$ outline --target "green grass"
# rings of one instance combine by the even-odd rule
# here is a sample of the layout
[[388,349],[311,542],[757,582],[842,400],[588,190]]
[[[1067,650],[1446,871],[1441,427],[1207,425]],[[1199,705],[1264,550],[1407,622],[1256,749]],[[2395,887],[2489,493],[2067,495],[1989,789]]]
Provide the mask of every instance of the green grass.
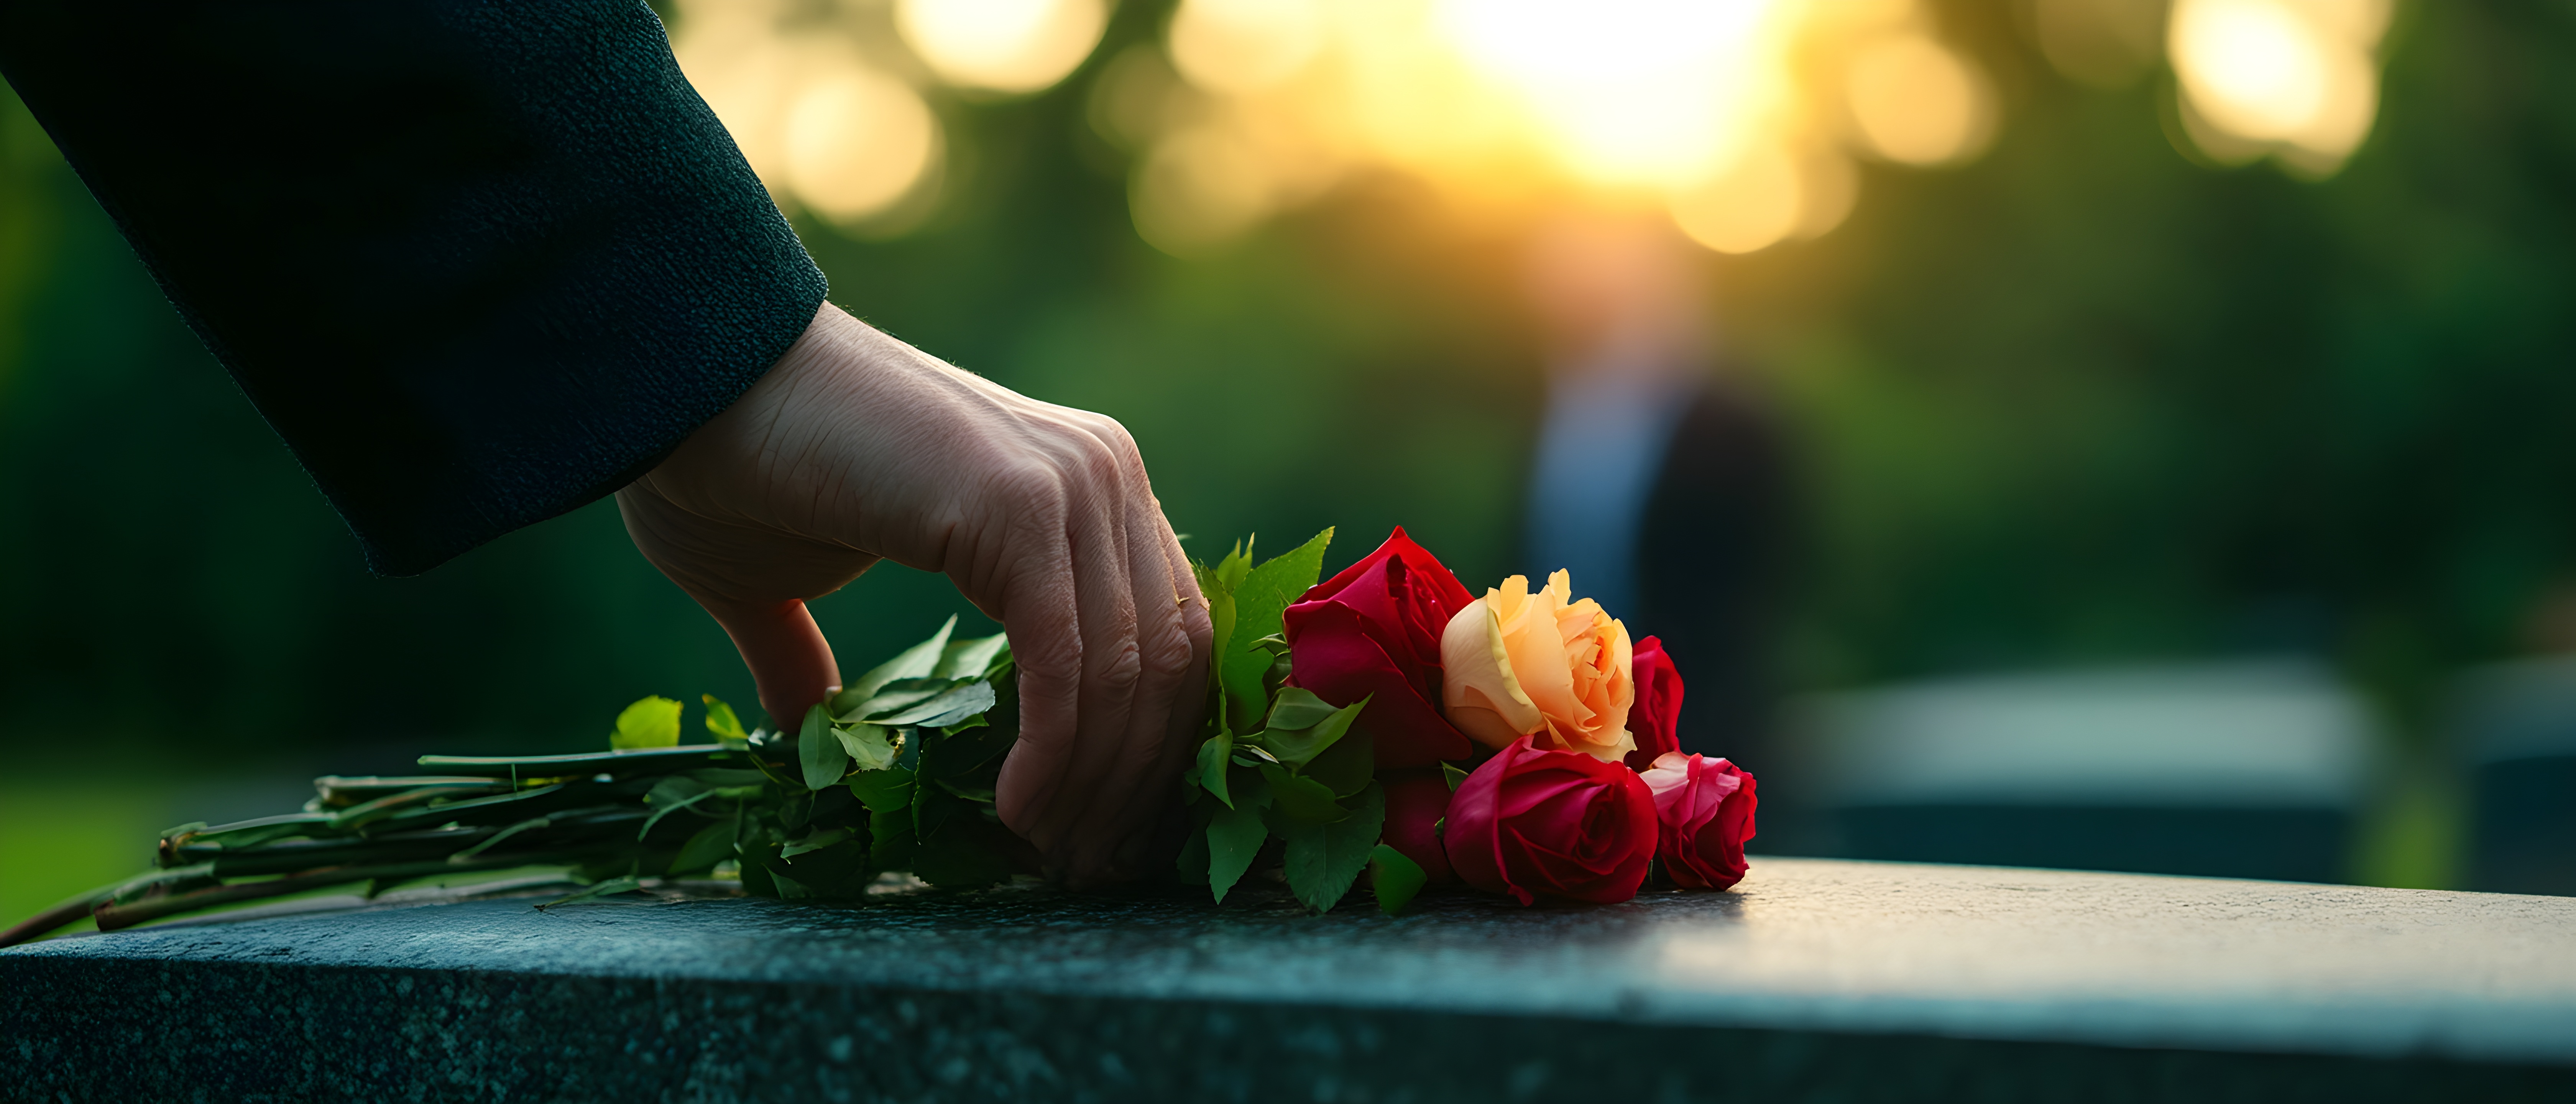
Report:
[[2355,880],[2361,884],[2403,888],[2440,889],[2461,888],[2468,812],[2466,798],[2454,782],[2435,769],[2401,771],[2363,817],[2357,850]]
[[[73,895],[149,870],[156,841],[170,804],[170,790],[160,785],[122,781],[111,783],[42,776],[0,781],[0,926],[11,924]],[[86,920],[75,930],[88,930]]]

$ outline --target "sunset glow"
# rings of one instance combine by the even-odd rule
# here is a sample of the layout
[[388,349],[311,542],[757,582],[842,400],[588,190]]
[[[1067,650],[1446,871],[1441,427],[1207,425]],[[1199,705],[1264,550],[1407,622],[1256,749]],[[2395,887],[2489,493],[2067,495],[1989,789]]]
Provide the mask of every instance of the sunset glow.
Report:
[[[1128,187],[1136,226],[1147,242],[1179,254],[1215,246],[1360,174],[1392,171],[1426,181],[1463,211],[1519,216],[1562,205],[1664,209],[1683,233],[1712,249],[1737,254],[1830,232],[1860,200],[1858,161],[1937,169],[1974,161],[2004,126],[1989,76],[1950,43],[1922,0],[1603,0],[1577,8],[1536,0],[1180,0],[1159,38],[1107,60],[1087,89],[1092,127],[1134,156]],[[847,0],[821,7],[778,0],[682,0],[675,52],[780,201],[862,228],[936,191],[945,141],[923,90],[944,83],[972,98],[1034,94],[1065,80],[1096,50],[1109,0]],[[2107,87],[2135,79],[2162,54],[2172,65],[2189,140],[2222,162],[2273,156],[2306,176],[2333,173],[2367,135],[2378,105],[2376,47],[2389,19],[2388,0],[2172,0],[2169,12],[2155,0],[2033,0],[2034,46],[2069,79]]]

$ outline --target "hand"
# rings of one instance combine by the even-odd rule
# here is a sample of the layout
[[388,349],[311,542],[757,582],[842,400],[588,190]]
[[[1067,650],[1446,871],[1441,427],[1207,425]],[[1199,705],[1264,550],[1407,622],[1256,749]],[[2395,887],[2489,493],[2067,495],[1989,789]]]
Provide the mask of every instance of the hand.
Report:
[[1006,627],[1018,666],[1022,729],[998,779],[998,815],[1044,855],[1050,876],[1077,886],[1143,875],[1156,816],[1171,799],[1202,713],[1211,631],[1206,606],[1128,433],[1106,416],[1034,401],[915,350],[826,303],[799,342],[750,391],[617,497],[637,548],[724,626],[757,681],[763,707],[786,726],[842,685],[833,654],[803,603],[847,584],[880,558],[949,576],[968,600]]

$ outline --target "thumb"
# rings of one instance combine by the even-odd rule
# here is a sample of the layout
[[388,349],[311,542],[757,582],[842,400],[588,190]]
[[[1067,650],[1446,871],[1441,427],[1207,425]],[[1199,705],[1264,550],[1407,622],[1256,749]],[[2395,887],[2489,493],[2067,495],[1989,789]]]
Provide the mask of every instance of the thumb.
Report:
[[702,600],[702,604],[730,637],[756,681],[761,703],[775,725],[792,732],[807,709],[842,688],[833,651],[801,599],[772,603],[733,603]]

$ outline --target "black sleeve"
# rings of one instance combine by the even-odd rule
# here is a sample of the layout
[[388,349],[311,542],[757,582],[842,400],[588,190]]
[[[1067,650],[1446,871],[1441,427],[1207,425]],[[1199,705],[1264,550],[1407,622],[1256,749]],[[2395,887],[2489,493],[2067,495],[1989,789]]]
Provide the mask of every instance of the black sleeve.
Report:
[[638,0],[0,0],[0,68],[184,315],[341,512],[379,573],[415,574],[496,536],[593,501],[633,479],[745,391],[804,331],[825,295],[824,280],[719,123],[676,69],[658,18]]

